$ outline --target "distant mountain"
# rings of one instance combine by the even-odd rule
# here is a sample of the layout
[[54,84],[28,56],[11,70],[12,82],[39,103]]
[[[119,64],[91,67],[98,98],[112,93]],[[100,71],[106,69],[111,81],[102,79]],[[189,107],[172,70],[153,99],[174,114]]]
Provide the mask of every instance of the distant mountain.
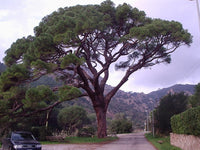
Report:
[[114,98],[117,99],[122,98],[122,101],[126,102],[129,106],[130,105],[134,104],[137,108],[137,109],[141,111],[145,109],[150,110],[151,110],[153,105],[155,106],[155,102],[156,104],[160,99],[161,98],[169,93],[178,93],[183,92],[188,95],[192,95],[193,94],[195,89],[195,85],[191,85],[187,84],[186,85],[178,84],[167,88],[160,89],[156,91],[154,91],[148,94],[140,93],[125,92],[120,90],[117,92]]
[[186,85],[180,84],[176,84],[176,85],[166,88],[160,89],[156,91],[150,92],[152,93],[147,94],[147,96],[156,100],[157,101],[162,97],[169,93],[178,93],[183,92],[189,95],[192,95],[193,94],[195,89],[195,85],[185,84]]

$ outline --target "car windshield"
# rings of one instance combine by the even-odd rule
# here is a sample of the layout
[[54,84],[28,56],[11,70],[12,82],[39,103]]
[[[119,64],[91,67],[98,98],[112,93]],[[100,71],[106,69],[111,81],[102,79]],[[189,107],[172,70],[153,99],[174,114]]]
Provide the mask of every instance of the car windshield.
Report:
[[12,139],[17,141],[24,140],[34,140],[34,136],[33,138],[32,134],[28,133],[13,133],[12,135]]

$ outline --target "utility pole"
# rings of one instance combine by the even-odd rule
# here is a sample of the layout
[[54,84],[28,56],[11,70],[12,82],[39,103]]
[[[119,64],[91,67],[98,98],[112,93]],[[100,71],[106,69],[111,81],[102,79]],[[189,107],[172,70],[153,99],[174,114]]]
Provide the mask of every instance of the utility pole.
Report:
[[152,112],[152,126],[153,138],[155,135],[154,122],[154,109]]
[[200,1],[196,0],[197,10],[199,23],[199,31],[200,29],[200,13],[199,2]]
[[148,118],[149,118],[148,114],[148,110],[146,110],[147,113],[147,131],[149,131],[149,119]]
[[[199,23],[199,32],[200,30],[200,12],[199,1],[197,0],[196,1],[197,12]],[[189,0],[192,1],[194,0]]]

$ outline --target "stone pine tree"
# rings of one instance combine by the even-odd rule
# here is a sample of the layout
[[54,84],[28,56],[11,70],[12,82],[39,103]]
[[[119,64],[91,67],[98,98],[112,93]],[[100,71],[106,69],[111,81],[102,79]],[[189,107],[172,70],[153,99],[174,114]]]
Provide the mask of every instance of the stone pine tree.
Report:
[[[129,78],[131,74],[144,67],[149,67],[161,63],[170,63],[170,54],[182,45],[189,45],[192,41],[191,35],[184,29],[181,24],[175,21],[169,21],[158,19],[154,19],[146,17],[145,13],[125,3],[116,7],[112,1],[107,0],[98,5],[87,5],[83,6],[79,5],[72,7],[61,8],[49,15],[43,18],[39,25],[34,28],[35,35],[20,39],[13,43],[10,48],[6,51],[5,64],[10,67],[17,64],[23,66],[29,72],[25,78],[23,75],[18,78],[12,79],[18,83],[31,80],[29,78],[36,79],[47,74],[53,74],[64,81],[65,85],[69,85],[81,89],[83,95],[89,96],[96,114],[98,125],[98,137],[103,138],[107,136],[106,127],[106,113],[111,99],[120,88]],[[121,68],[124,72],[124,76],[116,81],[117,85],[109,91],[105,91],[105,86],[109,78],[112,74],[109,69],[114,66],[117,72]],[[7,90],[11,86],[6,86],[2,89]]]

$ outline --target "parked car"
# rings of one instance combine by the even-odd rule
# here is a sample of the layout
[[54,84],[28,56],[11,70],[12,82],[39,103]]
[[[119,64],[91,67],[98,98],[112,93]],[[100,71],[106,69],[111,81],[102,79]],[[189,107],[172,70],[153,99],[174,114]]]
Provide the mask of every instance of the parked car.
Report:
[[16,132],[12,132],[10,136],[2,141],[2,150],[41,150],[42,148],[41,144],[40,144],[30,132],[20,131]]

